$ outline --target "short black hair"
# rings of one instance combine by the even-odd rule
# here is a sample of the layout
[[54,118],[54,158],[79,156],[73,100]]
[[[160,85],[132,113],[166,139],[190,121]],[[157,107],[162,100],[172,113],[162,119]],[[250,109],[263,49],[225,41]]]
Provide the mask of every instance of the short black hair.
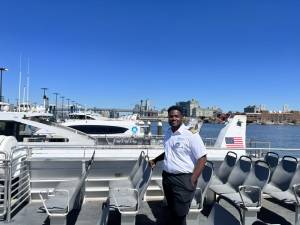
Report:
[[168,109],[168,115],[171,111],[175,110],[179,111],[182,115],[183,113],[183,111],[181,107],[177,105],[172,105],[174,106],[170,106]]

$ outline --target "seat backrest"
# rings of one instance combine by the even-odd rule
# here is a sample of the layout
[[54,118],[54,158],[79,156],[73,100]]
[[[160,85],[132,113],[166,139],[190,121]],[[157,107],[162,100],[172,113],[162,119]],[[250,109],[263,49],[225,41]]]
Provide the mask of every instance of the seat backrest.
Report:
[[130,179],[132,180],[140,165],[141,165],[142,161],[145,156],[145,152],[143,151],[142,150],[138,158],[138,159],[134,165],[129,175]]
[[202,208],[203,201],[210,183],[212,179],[213,173],[213,163],[210,161],[206,161],[206,163],[201,175],[198,180],[196,192],[195,190],[195,199],[200,208]]
[[267,162],[260,160],[259,160],[255,162],[254,165],[251,170],[243,184],[244,185],[248,185],[260,187],[261,189],[262,190],[267,183],[269,179],[270,175],[270,169],[268,164],[267,163]]
[[225,157],[223,162],[221,164],[216,174],[217,177],[224,183],[226,183],[230,174],[232,171],[237,160],[237,154],[235,152],[229,151],[228,152]]
[[132,181],[132,184],[134,188],[138,188],[137,187],[139,183],[140,182],[141,182],[143,175],[144,172],[147,166],[148,162],[144,156],[142,159],[141,165],[138,168],[131,181]]
[[264,158],[264,159],[268,164],[270,168],[270,178],[271,178],[273,173],[279,162],[279,155],[277,153],[273,152],[267,152]]
[[289,156],[284,156],[276,168],[271,179],[269,183],[274,185],[283,191],[287,190],[289,187],[292,179],[296,170],[297,166],[297,160],[295,157]]
[[138,192],[138,196],[139,206],[141,202],[146,191],[151,179],[152,173],[152,169],[148,162],[148,160],[146,166],[146,167],[143,173],[142,179],[140,183],[138,185],[138,189],[137,187]]
[[298,184],[300,184],[300,165],[297,165],[297,168],[292,179],[289,187],[290,191],[292,191],[293,194],[293,185]]
[[242,155],[244,156],[241,156],[236,164],[233,169],[228,178],[227,184],[228,184],[233,187],[236,191],[238,191],[238,187],[243,184],[245,180],[251,169],[252,165],[252,161],[250,157],[246,156]]
[[206,225],[241,225],[241,224],[238,219],[237,219],[228,211],[217,203],[215,203],[208,217],[208,221],[207,221]]

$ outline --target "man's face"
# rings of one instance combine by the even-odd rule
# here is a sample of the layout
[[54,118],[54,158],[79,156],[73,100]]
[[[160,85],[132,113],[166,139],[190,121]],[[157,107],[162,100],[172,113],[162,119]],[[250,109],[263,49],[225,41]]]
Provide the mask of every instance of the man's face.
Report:
[[176,110],[172,110],[168,115],[168,119],[169,125],[173,128],[179,128],[181,125],[183,121],[183,117],[180,111]]

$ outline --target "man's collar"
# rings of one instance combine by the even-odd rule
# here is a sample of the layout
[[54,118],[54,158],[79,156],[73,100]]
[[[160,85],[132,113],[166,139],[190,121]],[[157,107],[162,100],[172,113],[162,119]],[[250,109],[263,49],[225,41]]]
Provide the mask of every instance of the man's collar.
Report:
[[169,131],[171,134],[182,134],[186,128],[186,127],[182,122],[182,124],[174,133],[171,128],[170,126]]

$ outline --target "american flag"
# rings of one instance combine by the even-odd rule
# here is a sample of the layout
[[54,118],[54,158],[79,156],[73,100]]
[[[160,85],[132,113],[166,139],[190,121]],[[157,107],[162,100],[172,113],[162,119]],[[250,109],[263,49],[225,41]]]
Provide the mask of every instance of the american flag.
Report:
[[242,137],[226,137],[225,139],[226,147],[229,148],[244,148],[243,140]]

